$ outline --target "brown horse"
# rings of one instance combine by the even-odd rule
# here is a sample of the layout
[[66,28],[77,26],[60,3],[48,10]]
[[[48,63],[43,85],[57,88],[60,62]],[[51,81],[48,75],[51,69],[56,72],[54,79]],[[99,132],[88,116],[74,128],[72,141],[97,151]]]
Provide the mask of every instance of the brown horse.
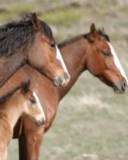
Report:
[[39,70],[42,74],[43,73],[53,81],[55,85],[60,86],[66,85],[68,82],[70,77],[65,65],[58,48],[53,37],[52,32],[49,26],[44,22],[38,19],[35,13],[30,13],[32,14],[27,15],[22,19],[18,21],[9,23],[0,27],[0,87],[4,84],[9,77],[15,73],[17,69],[18,69],[23,65],[27,63]]
[[42,105],[41,105],[40,101],[36,92],[28,90],[28,84],[23,84],[15,90],[14,94],[11,95],[11,97],[8,97],[7,101],[2,104],[1,103],[0,118],[0,160],[6,160],[7,158],[7,148],[9,143],[12,138],[13,134],[13,130],[15,125],[18,120],[23,114],[26,115],[34,122],[39,126],[41,126],[45,121],[45,117]]
[[82,72],[87,70],[91,72],[95,76],[114,89],[114,91],[123,92],[127,90],[128,86],[127,82],[127,78],[121,67],[113,49],[110,43],[109,37],[101,31],[96,29],[93,23],[90,28],[90,32],[84,35],[79,36],[61,44],[60,45],[61,51],[63,54],[64,59],[69,71],[70,75],[71,75],[71,79],[68,85],[64,88],[57,88],[52,84],[50,80],[35,70],[26,65],[15,73],[9,80],[3,88],[5,95],[11,90],[25,81],[31,79],[31,83],[30,88],[32,90],[36,90],[44,107],[45,114],[46,116],[46,120],[45,127],[38,127],[33,123],[24,115],[17,124],[15,131],[14,137],[19,139],[19,144],[20,160],[38,160],[39,156],[40,148],[42,140],[44,134],[51,126],[57,111],[60,100],[63,98],[73,85]]

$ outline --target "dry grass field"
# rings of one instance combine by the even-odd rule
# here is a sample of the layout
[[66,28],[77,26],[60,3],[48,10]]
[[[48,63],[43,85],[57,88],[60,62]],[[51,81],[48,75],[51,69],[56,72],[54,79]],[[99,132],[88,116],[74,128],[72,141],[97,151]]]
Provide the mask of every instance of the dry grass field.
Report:
[[[128,97],[127,99],[128,94],[116,94],[109,88],[86,71],[79,79],[73,88],[60,104],[59,110],[53,125],[44,137],[44,141],[42,148],[40,160],[106,160],[128,160]],[[15,18],[29,11],[36,11],[42,19],[46,21],[52,28],[55,37],[58,42],[65,40],[80,34],[88,32],[91,23],[94,22],[99,27],[104,27],[111,39],[112,44],[115,48],[126,71],[128,74],[128,0],[52,0],[28,0],[24,1],[8,0],[0,0],[0,22],[2,23]],[[9,155],[8,160],[18,160],[18,151],[16,140],[13,140],[9,148]]]

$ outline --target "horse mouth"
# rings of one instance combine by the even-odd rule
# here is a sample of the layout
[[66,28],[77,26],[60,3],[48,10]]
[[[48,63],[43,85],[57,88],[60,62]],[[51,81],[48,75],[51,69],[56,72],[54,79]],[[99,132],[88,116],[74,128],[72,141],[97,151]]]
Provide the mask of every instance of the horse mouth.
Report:
[[113,88],[114,92],[117,93],[123,93],[128,92],[128,84],[126,80],[124,79],[114,83],[109,81],[109,83],[107,80],[107,82],[102,78],[99,79],[102,81],[107,85],[112,88]]
[[121,81],[115,85],[113,87],[114,92],[117,93],[123,93],[128,92],[128,85],[126,81],[124,80]]

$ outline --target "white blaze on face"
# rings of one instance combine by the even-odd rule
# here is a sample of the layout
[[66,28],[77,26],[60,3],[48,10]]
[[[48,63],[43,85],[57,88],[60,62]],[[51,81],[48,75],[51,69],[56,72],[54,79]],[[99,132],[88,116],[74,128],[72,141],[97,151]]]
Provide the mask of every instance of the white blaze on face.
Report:
[[69,75],[68,69],[67,68],[65,64],[61,53],[57,45],[56,46],[56,57],[60,62],[65,72]]
[[116,66],[119,70],[121,74],[125,79],[127,83],[128,86],[128,79],[122,66],[119,60],[119,58],[118,58],[116,53],[112,45],[108,42],[107,42],[109,46],[114,59],[114,62]]
[[33,91],[33,95],[35,99],[38,109],[39,107],[40,112],[39,116],[37,118],[39,121],[42,117],[45,123],[46,120],[46,117],[44,112],[43,107],[41,104],[40,100],[36,93],[36,92]]

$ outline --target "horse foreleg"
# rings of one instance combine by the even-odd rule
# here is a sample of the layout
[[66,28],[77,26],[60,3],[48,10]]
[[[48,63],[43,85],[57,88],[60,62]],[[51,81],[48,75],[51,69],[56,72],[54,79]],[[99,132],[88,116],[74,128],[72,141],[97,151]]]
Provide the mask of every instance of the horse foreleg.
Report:
[[19,159],[22,160],[39,160],[40,150],[42,142],[43,136],[43,130],[45,130],[41,127],[37,127],[36,130],[32,131],[34,130],[27,132],[25,132],[25,135],[20,137],[19,142]]
[[19,148],[19,160],[27,160],[27,154],[26,143],[25,136],[23,135],[21,136],[20,136],[18,140]]
[[27,137],[20,137],[19,142],[19,160],[38,160],[39,158],[40,153],[40,149],[42,141],[42,139],[43,135],[34,135],[30,134],[32,135],[27,135]]
[[7,160],[7,143],[6,145],[4,144],[1,145],[0,143],[0,160]]

